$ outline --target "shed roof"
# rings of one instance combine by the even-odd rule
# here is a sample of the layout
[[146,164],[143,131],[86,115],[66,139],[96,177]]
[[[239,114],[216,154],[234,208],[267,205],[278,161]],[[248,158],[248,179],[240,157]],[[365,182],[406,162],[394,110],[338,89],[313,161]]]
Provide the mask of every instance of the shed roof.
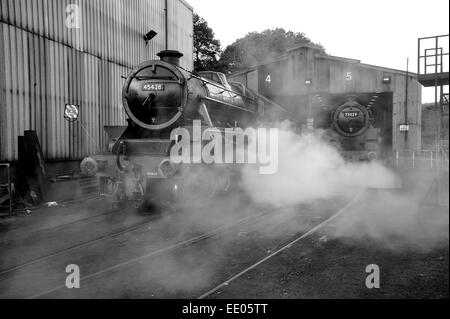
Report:
[[[319,46],[305,43],[291,48],[287,50],[287,53],[275,58],[269,59],[260,63],[251,66],[245,69],[234,72],[229,76],[233,77],[248,73],[255,70],[259,67],[277,62],[283,61],[289,58],[292,53],[301,49],[305,48],[318,51],[322,51]],[[340,61],[357,64],[362,67],[369,68],[392,73],[395,73],[406,76],[407,74],[410,76],[417,77],[417,74],[412,72],[408,72],[401,70],[379,66],[368,64],[361,63],[361,60],[342,57],[330,55],[323,53],[318,52],[315,54],[315,58],[332,60],[336,61]]]
[[180,0],[180,2],[184,4],[186,7],[192,11],[194,11],[194,10],[193,6],[188,3],[188,1],[184,0]]

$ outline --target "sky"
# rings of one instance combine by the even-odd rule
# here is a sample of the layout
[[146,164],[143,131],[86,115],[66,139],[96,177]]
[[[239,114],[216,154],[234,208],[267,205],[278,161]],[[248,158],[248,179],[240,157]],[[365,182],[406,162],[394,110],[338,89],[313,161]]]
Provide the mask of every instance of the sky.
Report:
[[[186,0],[193,6],[196,13],[205,18],[224,48],[251,31],[261,31],[278,27],[297,32],[302,32],[314,42],[323,44],[328,54],[360,60],[364,63],[403,70],[406,70],[408,57],[410,72],[417,72],[417,38],[445,34],[449,34],[449,0],[378,0],[374,1],[362,0],[227,0]],[[424,102],[434,101],[434,94],[424,89]]]

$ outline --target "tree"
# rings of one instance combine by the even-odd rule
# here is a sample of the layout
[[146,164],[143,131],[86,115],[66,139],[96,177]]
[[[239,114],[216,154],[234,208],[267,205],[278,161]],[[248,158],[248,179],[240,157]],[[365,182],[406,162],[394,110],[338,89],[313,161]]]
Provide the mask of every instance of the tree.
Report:
[[[249,33],[243,38],[237,40],[226,48],[221,55],[218,68],[223,72],[231,72],[249,67],[249,66],[261,63],[271,58],[277,57],[287,52],[288,49],[304,43],[309,44],[315,44],[303,33],[299,33],[285,30],[281,28],[277,28],[272,30],[268,29],[262,32],[253,32]],[[325,50],[320,44],[316,44],[323,53]]]
[[207,21],[198,15],[199,14],[194,13],[194,34],[193,38],[194,42],[194,71],[214,70],[217,66],[218,62],[218,58],[221,52],[220,41],[216,39],[213,31],[208,25]]

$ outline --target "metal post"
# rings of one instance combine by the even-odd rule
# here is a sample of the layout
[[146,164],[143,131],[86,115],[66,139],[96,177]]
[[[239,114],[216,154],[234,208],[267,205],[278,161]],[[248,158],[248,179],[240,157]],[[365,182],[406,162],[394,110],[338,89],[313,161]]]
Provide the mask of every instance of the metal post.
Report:
[[10,217],[12,214],[12,192],[11,187],[10,170],[10,165],[9,163],[6,165],[7,169],[8,186],[9,202],[9,207]]
[[[405,125],[408,125],[408,97],[409,91],[408,93],[409,79],[409,58],[407,58],[407,62],[406,79],[405,98],[405,110],[404,117]],[[408,147],[408,130],[406,130],[405,133],[404,137],[405,141],[405,149],[409,148]]]
[[430,163],[431,169],[433,169],[433,160],[434,162],[433,154],[433,150],[430,151],[431,158],[431,162]]
[[435,105],[434,105],[436,124],[437,124],[436,131],[436,135],[437,151],[439,155],[439,149],[440,133],[441,135],[440,128],[440,119],[438,107],[438,55],[438,37],[436,37],[435,42]]
[[435,172],[436,194],[436,204],[439,205],[440,190],[439,179],[440,157],[440,147],[441,129],[440,124],[441,122],[440,111],[438,108],[438,53],[438,49],[439,41],[437,36],[435,39],[435,112],[437,128],[436,130],[437,158],[437,162]]
[[420,75],[421,73],[421,47],[420,49],[421,45],[421,41],[422,40],[418,39],[418,61],[417,68],[418,66],[417,74]]
[[396,150],[396,167],[399,168],[399,152],[400,151]]

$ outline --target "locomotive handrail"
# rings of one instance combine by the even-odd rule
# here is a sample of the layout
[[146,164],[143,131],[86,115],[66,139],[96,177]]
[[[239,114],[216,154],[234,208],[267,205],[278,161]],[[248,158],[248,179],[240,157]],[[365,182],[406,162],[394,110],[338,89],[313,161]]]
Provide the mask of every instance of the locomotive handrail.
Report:
[[165,80],[177,82],[181,82],[180,81],[175,79],[174,77],[170,76],[163,77],[145,76],[130,76],[130,78],[141,80]]
[[236,96],[240,96],[246,99],[250,99],[248,97],[243,94],[228,89],[223,87],[223,86],[207,80],[203,78],[196,75],[190,71],[187,70],[180,66],[176,65],[174,66],[190,74],[190,78],[194,78],[199,80],[203,82],[204,84],[208,84],[212,86],[216,87],[224,91],[221,92],[227,92],[235,95]]
[[[196,75],[180,66],[176,65],[174,65],[178,68],[190,74],[190,78],[195,78],[201,81],[205,84],[208,84],[221,89],[223,94],[223,92],[228,92],[235,95],[232,97],[235,98],[236,96],[240,96],[244,99],[248,101],[252,101],[254,100],[245,95],[241,93],[237,92],[227,89],[222,86],[209,81]],[[285,112],[287,113],[287,110],[283,107],[267,98],[252,90],[247,87],[247,90],[254,94],[257,98],[261,100],[265,103],[269,103],[276,107],[280,108],[281,109]],[[237,107],[235,106],[233,105],[233,107]],[[213,100],[216,101],[218,100]],[[226,104],[228,103],[223,103]]]
[[248,88],[247,89],[260,99],[263,100],[264,103],[269,103],[275,106],[280,108],[285,111],[286,111],[286,109],[280,105],[267,98],[260,94]]

